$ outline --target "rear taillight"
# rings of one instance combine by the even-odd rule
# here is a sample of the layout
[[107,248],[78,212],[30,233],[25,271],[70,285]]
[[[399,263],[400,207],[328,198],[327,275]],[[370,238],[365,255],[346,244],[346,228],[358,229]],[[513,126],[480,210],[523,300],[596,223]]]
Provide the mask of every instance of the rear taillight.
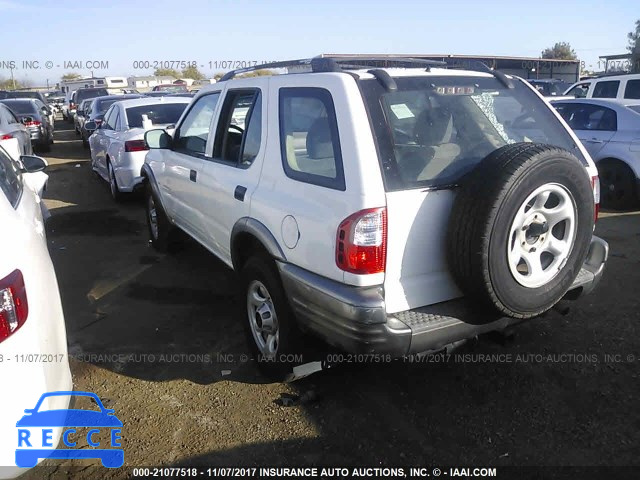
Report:
[[98,127],[102,122],[102,120],[100,119],[95,119],[94,121]]
[[35,120],[32,121],[26,122],[23,124],[28,127],[31,126],[40,126],[42,122]]
[[69,108],[72,109],[76,108],[76,106],[74,102],[70,102],[69,104]]
[[594,222],[597,222],[599,214],[600,202],[600,185],[599,176],[593,176],[591,179],[592,186],[594,198],[595,207],[594,212]]
[[8,140],[14,138],[12,135],[8,134],[3,134],[5,135],[0,136],[0,140]]
[[338,227],[336,247],[336,263],[339,268],[350,273],[361,274],[371,274],[385,271],[387,242],[387,214],[386,207],[362,210],[346,218]]
[[17,331],[26,321],[28,314],[28,306],[24,281],[22,274],[18,269],[0,281],[0,343]]
[[149,150],[149,148],[144,140],[131,140],[125,142],[125,152],[135,152]]

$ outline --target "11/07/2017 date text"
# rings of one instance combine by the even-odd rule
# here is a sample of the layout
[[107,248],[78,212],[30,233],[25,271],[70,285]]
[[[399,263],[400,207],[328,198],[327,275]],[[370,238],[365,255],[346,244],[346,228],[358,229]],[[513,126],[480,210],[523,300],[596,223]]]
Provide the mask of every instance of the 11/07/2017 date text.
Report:
[[178,69],[183,70],[189,68],[203,68],[228,70],[246,68],[274,62],[274,60],[210,60],[203,63],[193,60],[137,60],[132,62],[132,68],[137,69]]

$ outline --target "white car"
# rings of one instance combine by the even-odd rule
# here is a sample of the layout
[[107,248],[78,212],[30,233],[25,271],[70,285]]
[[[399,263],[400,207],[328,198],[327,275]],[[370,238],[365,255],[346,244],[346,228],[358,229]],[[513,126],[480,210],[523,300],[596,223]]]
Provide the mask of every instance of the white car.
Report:
[[601,184],[601,200],[604,207],[616,209],[626,209],[635,206],[640,194],[640,100],[612,100],[589,98],[566,100],[552,100],[552,104],[579,138],[598,167]]
[[[0,478],[11,478],[23,473],[24,469],[16,467],[15,454],[17,443],[16,423],[24,414],[25,409],[33,408],[42,394],[47,392],[72,390],[72,380],[68,362],[65,324],[55,272],[48,252],[39,196],[47,177],[41,171],[47,163],[39,157],[22,156],[19,164],[0,147],[0,217],[2,221],[2,234],[0,238],[0,251],[11,253],[0,256],[0,354],[2,385],[0,402]],[[68,407],[69,397],[59,396],[47,399],[44,410],[64,409]],[[62,428],[54,428],[51,444],[57,445]],[[37,174],[33,182],[27,178]]]
[[31,134],[29,130],[7,106],[1,103],[0,104],[0,141],[2,141],[14,138],[17,140],[18,155],[32,155],[33,151],[31,141]]
[[151,130],[144,135],[149,149],[144,166],[147,218],[152,246],[166,251],[180,228],[238,273],[242,311],[250,345],[263,370],[278,377],[305,351],[300,331],[317,335],[335,348],[381,360],[441,349],[482,333],[502,329],[540,315],[561,302],[590,292],[601,278],[608,253],[607,243],[592,235],[599,201],[597,170],[588,153],[557,112],[524,80],[495,71],[448,70],[439,62],[409,59],[384,60],[384,64],[413,68],[379,68],[381,58],[359,58],[356,67],[346,59],[320,57],[255,67],[306,67],[304,73],[233,79],[234,75],[254,68],[231,72],[197,94],[173,131]]
[[640,74],[624,74],[599,77],[583,80],[575,83],[564,92],[564,96],[569,96],[575,98],[597,98],[610,99],[629,100],[640,99]]
[[84,129],[95,132],[89,137],[92,169],[108,182],[114,199],[119,200],[123,194],[132,192],[142,184],[141,169],[148,149],[144,140],[144,132],[154,126],[167,127],[176,123],[191,99],[182,97],[161,97],[126,100],[114,103],[104,115],[104,119],[98,129],[95,122],[87,122]]

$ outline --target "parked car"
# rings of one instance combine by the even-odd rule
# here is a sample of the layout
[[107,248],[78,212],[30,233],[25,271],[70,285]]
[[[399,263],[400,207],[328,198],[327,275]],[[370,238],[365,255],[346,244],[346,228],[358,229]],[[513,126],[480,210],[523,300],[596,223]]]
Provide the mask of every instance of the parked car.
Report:
[[564,95],[576,98],[599,98],[622,99],[640,99],[640,74],[625,74],[623,75],[616,75],[593,78],[577,82],[565,91]]
[[[23,474],[26,469],[15,467],[16,435],[16,423],[24,414],[25,408],[31,408],[44,392],[73,389],[68,360],[65,324],[55,272],[48,252],[40,201],[47,176],[42,171],[47,163],[39,157],[23,156],[18,164],[0,147],[0,216],[3,228],[0,237],[0,251],[8,253],[0,256],[0,355],[3,359],[2,368],[3,391],[11,394],[0,395],[0,474],[5,479]],[[69,397],[59,397],[43,403],[43,411],[68,408]],[[51,443],[57,444],[61,434],[61,428],[53,428]],[[25,355],[29,355],[29,361],[24,360]]]
[[64,96],[49,96],[47,100],[54,113],[60,113],[62,112],[62,108],[64,104],[65,98]]
[[94,122],[98,128],[103,121],[104,115],[110,106],[115,102],[129,99],[144,98],[141,94],[128,94],[124,95],[111,95],[93,98],[88,108],[88,113],[85,117],[85,121],[82,126],[80,133],[84,148],[89,148],[89,144],[88,139],[92,132],[88,132],[85,126],[86,122]]
[[186,86],[187,85],[164,84],[166,85],[158,85],[154,87],[153,87],[152,91],[155,92],[171,92],[169,93],[187,92],[188,90]]
[[40,149],[45,152],[50,151],[51,145],[54,141],[53,136],[53,126],[50,122],[48,108],[36,99],[7,99],[5,100],[0,100],[0,102],[7,106],[29,130],[31,137],[31,142],[33,146]]
[[43,94],[42,92],[34,91],[12,90],[14,91],[0,91],[0,99],[28,98],[33,99],[37,99],[46,105],[48,104],[47,98]]
[[84,125],[88,131],[96,131],[89,137],[92,169],[109,183],[112,196],[116,200],[120,200],[124,194],[132,192],[142,184],[140,172],[148,149],[144,141],[144,132],[153,126],[166,126],[175,124],[190,101],[188,98],[171,98],[165,97],[158,99],[144,98],[120,101],[113,104],[106,113],[99,129],[93,121]]
[[106,88],[98,87],[82,88],[69,93],[67,97],[68,105],[66,115],[66,119],[70,122],[75,123],[75,115],[77,107],[83,100],[89,99],[101,96],[106,96],[110,94]]
[[640,191],[640,100],[572,99],[574,100],[553,101],[552,105],[557,109],[567,123],[574,131],[596,163],[599,171],[602,193],[601,199],[603,207],[618,209],[632,208],[637,202]]
[[86,99],[81,102],[76,110],[76,113],[74,119],[74,129],[76,134],[79,135],[81,134],[81,130],[84,124],[85,120],[85,115],[87,114],[87,110],[93,99]]
[[308,67],[313,72],[233,79],[234,71],[199,92],[173,130],[152,129],[144,134],[149,150],[142,171],[146,186],[146,215],[152,246],[164,252],[174,243],[178,229],[187,233],[240,275],[242,319],[254,354],[263,370],[277,378],[291,370],[291,354],[304,352],[299,332],[307,332],[346,352],[392,357],[441,349],[487,331],[500,330],[545,313],[559,302],[590,292],[601,277],[608,252],[607,243],[593,235],[598,200],[598,172],[590,156],[559,115],[522,80],[496,71],[480,72],[436,68],[442,63],[401,59],[403,68],[379,68],[379,58],[357,70],[328,57],[290,62]]
[[570,86],[570,84],[561,80],[557,79],[527,79],[527,81],[537,89],[543,96],[548,97],[556,97],[563,96],[563,94]]
[[33,151],[31,141],[31,135],[29,130],[11,110],[4,104],[0,102],[0,141],[16,138],[17,144],[18,155],[32,155]]
[[162,97],[171,94],[171,91],[167,90],[161,90],[159,91],[152,91],[143,93],[144,96],[149,97]]

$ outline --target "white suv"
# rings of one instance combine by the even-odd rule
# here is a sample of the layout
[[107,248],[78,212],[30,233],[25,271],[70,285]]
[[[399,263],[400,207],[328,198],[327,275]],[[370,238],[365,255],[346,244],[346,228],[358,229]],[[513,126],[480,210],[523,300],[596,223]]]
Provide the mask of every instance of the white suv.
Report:
[[453,71],[433,62],[408,59],[383,62],[413,68],[374,68],[378,60],[317,58],[262,66],[266,68],[287,67],[300,73],[233,79],[238,70],[199,92],[173,129],[148,131],[144,137],[150,149],[141,172],[147,183],[147,215],[152,245],[165,251],[183,230],[240,274],[243,318],[253,348],[271,374],[280,367],[285,354],[300,352],[300,331],[317,335],[331,345],[350,352],[395,356],[435,350],[491,330],[502,330],[522,320],[541,315],[563,299],[572,299],[591,290],[601,277],[608,252],[608,244],[593,235],[599,191],[596,166],[559,115],[524,80],[492,71]]

